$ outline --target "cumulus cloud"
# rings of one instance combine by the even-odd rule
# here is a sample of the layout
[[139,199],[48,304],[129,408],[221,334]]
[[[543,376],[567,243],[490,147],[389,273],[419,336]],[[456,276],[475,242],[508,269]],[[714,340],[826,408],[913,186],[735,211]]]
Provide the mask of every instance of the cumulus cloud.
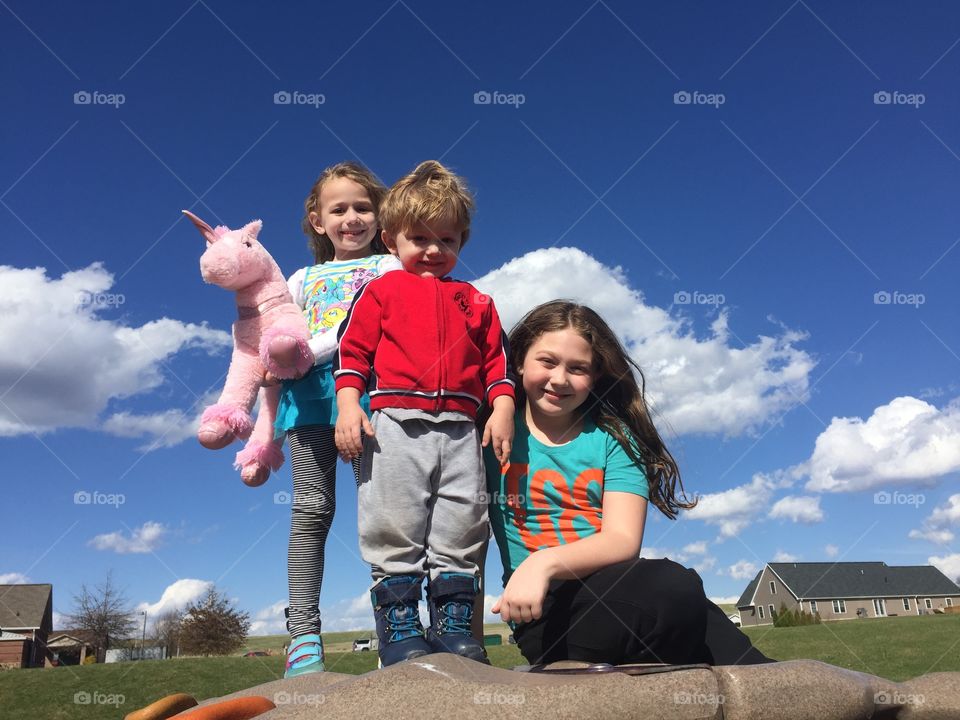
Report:
[[270,635],[283,634],[287,632],[285,615],[284,611],[287,606],[287,600],[280,600],[267,607],[256,612],[251,620],[249,635]]
[[811,524],[823,521],[824,516],[819,504],[821,498],[806,496],[785,496],[776,502],[769,513],[769,518],[790,520],[797,523]]
[[175,581],[165,589],[160,599],[156,603],[142,602],[135,608],[137,612],[146,612],[148,617],[155,618],[169,611],[182,611],[186,606],[202,597],[215,584],[211,581],[186,578]]
[[935,556],[928,557],[928,563],[937,568],[952,581],[956,583],[960,583],[960,553],[955,553],[941,557]]
[[[328,605],[321,605],[321,611],[324,631],[372,630],[374,623],[373,611],[370,602],[370,593],[366,591],[356,596],[341,600]],[[425,610],[425,604],[421,611],[421,619]]]
[[607,267],[577,248],[554,248],[534,251],[509,262],[475,281],[476,286],[494,297],[504,326],[508,329],[537,304],[557,298],[569,298],[588,304],[603,316],[621,338],[646,375],[649,398],[675,432],[734,436],[750,432],[807,397],[809,375],[815,363],[809,354],[795,346],[807,336],[798,332],[780,329],[775,337],[761,336],[743,348],[730,343],[726,313],[719,314],[704,337],[697,337],[689,320],[645,303],[642,293],[631,287],[622,269]]
[[0,574],[0,585],[28,584],[32,582],[27,575],[17,572]]
[[100,262],[83,269],[64,273],[60,278],[48,278],[44,268],[0,267],[0,387],[8,388],[0,405],[0,436],[41,433],[67,427],[95,428],[108,402],[151,391],[164,383],[163,362],[184,349],[198,348],[212,354],[233,346],[229,333],[164,317],[136,327],[105,317],[123,305],[123,295],[111,292],[113,277]]
[[800,556],[794,555],[784,551],[778,550],[773,557],[772,562],[782,562],[786,563],[791,562],[796,562],[800,560]]
[[924,520],[920,529],[911,530],[908,535],[912,539],[924,539],[937,544],[945,545],[951,543],[955,536],[953,532],[947,528],[951,526],[960,526],[960,494],[955,494],[949,497],[945,505],[935,508],[929,517]]
[[702,555],[707,553],[707,541],[698,541],[687,545],[683,548],[683,552],[692,555]]
[[750,524],[754,517],[760,514],[768,507],[776,485],[768,476],[759,473],[754,475],[750,483],[719,492],[703,495],[695,507],[685,512],[681,517],[705,522],[719,527],[720,535],[719,539],[733,537]]
[[674,549],[663,547],[643,546],[638,557],[645,559],[655,559],[668,558],[678,563],[694,569],[699,573],[704,573],[716,566],[717,558],[708,554],[706,541],[702,541],[689,544],[682,549]]
[[122,531],[117,531],[96,536],[89,541],[90,545],[99,550],[110,550],[120,554],[137,553],[148,553],[153,551],[159,546],[167,532],[167,528],[162,523],[147,521],[139,528],[133,529],[128,536]]
[[824,551],[825,555],[829,558],[834,558],[839,555],[840,549],[836,546],[831,544],[825,545]]
[[809,477],[806,490],[818,492],[848,492],[869,490],[895,484],[934,485],[942,476],[960,471],[960,399],[956,399],[941,409],[919,399],[907,396],[896,398],[887,404],[876,408],[869,418],[833,418],[829,426],[817,438],[812,456],[804,463],[795,468],[796,475]]
[[727,568],[723,573],[735,579],[742,580],[752,580],[760,568],[755,563],[742,559]]

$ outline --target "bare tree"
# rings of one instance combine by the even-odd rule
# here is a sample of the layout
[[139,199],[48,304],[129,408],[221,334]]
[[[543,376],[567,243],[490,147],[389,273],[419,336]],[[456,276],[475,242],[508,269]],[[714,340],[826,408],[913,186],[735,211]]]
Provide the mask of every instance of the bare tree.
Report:
[[224,594],[211,587],[202,599],[191,604],[186,608],[182,622],[180,639],[183,651],[189,654],[204,655],[225,655],[237,649],[243,644],[250,626],[249,614],[235,609]]
[[156,638],[156,644],[165,648],[167,657],[172,657],[176,655],[179,642],[184,614],[180,611],[175,609],[164,612],[157,617],[154,623],[154,635]]
[[111,641],[131,637],[137,624],[136,617],[121,589],[113,584],[112,571],[108,571],[105,580],[91,590],[83,583],[79,594],[74,595],[74,612],[66,615],[64,619],[72,628],[89,632],[97,649],[108,650]]

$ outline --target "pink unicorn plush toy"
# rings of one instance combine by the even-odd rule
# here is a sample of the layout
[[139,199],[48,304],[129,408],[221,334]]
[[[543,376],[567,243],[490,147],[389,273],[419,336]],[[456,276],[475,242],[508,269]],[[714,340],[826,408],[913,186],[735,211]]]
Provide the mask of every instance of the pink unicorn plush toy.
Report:
[[255,427],[250,414],[268,371],[275,377],[284,379],[301,377],[313,366],[314,356],[308,345],[309,330],[301,311],[293,302],[285,280],[277,264],[257,239],[263,222],[256,220],[235,231],[222,226],[214,228],[185,209],[184,214],[190,219],[206,240],[207,248],[199,261],[204,281],[236,292],[239,319],[233,325],[234,348],[225,385],[217,403],[208,407],[203,413],[198,431],[198,441],[208,449],[221,449],[237,438],[250,439],[244,449],[237,454],[235,465],[241,472],[241,479],[249,486],[259,486],[283,464],[282,439],[275,440],[273,427],[279,398],[279,385],[266,386],[260,393],[261,405]]

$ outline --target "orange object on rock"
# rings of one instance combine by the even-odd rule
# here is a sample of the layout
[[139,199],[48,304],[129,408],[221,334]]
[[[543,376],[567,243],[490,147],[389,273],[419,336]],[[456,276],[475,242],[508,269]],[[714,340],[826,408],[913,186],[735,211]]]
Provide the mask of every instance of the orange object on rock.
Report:
[[177,693],[165,697],[145,707],[126,715],[124,720],[165,720],[199,704],[193,696],[183,693]]
[[248,720],[275,708],[275,704],[265,697],[259,696],[247,696],[224,701],[196,708],[175,717],[184,720]]

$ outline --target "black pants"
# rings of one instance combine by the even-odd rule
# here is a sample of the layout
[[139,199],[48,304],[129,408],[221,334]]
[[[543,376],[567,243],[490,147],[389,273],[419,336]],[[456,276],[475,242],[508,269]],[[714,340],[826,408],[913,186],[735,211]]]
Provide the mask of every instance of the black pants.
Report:
[[638,559],[606,567],[581,580],[554,581],[545,600],[543,614],[539,620],[519,625],[514,633],[523,656],[532,664],[569,660],[618,664],[645,663],[735,665],[774,662],[753,647],[749,640],[704,593],[701,579],[697,573],[669,560]]

